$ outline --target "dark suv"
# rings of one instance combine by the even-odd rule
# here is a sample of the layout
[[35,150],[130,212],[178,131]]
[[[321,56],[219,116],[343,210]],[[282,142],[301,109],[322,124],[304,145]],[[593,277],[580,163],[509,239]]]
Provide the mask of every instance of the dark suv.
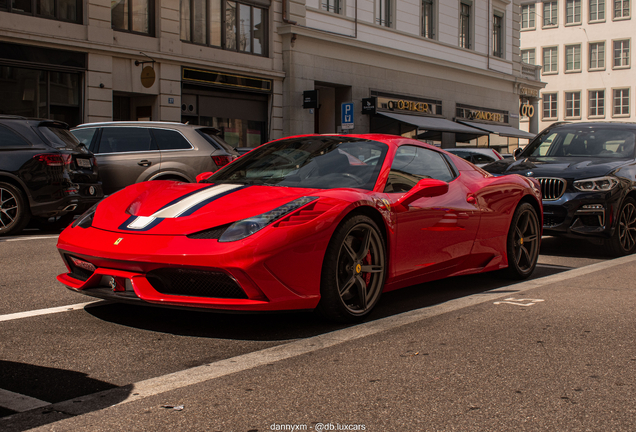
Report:
[[215,171],[224,165],[239,157],[239,153],[218,136],[219,130],[211,127],[168,122],[110,122],[83,124],[70,131],[95,154],[100,168],[100,177],[105,193],[109,194],[134,183],[151,180],[173,180],[185,182],[195,182],[197,175],[203,172]]
[[44,224],[52,220],[69,224],[74,214],[82,212],[103,198],[101,184],[98,180],[97,166],[94,156],[69,133],[68,125],[58,121],[10,116],[0,116],[0,236],[19,233],[32,219]]

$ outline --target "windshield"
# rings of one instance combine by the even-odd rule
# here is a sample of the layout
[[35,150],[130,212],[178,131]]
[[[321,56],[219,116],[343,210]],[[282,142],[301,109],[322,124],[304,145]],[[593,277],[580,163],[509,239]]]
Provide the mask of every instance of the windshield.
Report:
[[294,187],[327,189],[351,187],[372,190],[375,184],[388,149],[387,145],[379,142],[344,136],[311,136],[276,141],[260,147],[248,153],[210,177],[205,181],[211,183],[232,183],[272,185]]
[[622,129],[598,127],[594,128],[572,126],[570,127],[560,127],[553,131],[549,131],[531,144],[523,152],[522,157],[568,157],[629,159],[634,157],[635,134],[631,131]]

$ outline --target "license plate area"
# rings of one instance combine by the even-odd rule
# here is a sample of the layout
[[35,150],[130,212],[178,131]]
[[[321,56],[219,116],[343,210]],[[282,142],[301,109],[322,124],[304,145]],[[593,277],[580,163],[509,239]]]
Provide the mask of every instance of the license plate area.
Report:
[[91,161],[88,159],[87,159],[80,158],[76,159],[76,162],[79,167],[87,168],[91,168]]

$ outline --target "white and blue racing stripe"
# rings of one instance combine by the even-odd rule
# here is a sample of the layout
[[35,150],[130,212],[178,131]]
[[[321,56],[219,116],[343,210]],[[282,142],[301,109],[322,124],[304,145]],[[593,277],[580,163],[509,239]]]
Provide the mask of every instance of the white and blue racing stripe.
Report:
[[189,216],[201,208],[213,201],[241,189],[249,187],[245,185],[229,184],[223,184],[219,185],[214,185],[186,194],[167,204],[150,216],[131,216],[118,228],[122,230],[147,231],[156,226],[162,221],[167,218],[175,218]]

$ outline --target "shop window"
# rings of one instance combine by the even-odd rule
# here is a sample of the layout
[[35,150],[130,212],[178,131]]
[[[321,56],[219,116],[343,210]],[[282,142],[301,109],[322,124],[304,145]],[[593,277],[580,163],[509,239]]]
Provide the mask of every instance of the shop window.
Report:
[[386,27],[393,27],[393,0],[375,0],[375,20],[376,24]]
[[459,46],[462,48],[471,49],[472,45],[472,38],[471,34],[472,30],[471,26],[472,10],[472,4],[462,2],[460,5],[460,11],[459,34]]
[[589,100],[588,107],[589,105],[588,117],[593,118],[604,117],[605,115],[604,109],[605,103],[605,90],[589,90]]
[[557,93],[543,93],[543,116],[542,116],[544,120],[556,120],[558,115],[557,106]]
[[630,48],[629,50],[630,40],[621,40],[613,42],[614,50],[614,55],[613,68],[628,68],[630,64]]
[[535,29],[536,23],[535,25],[535,21],[536,11],[535,4],[527,4],[522,6],[521,29],[524,30],[528,30]]
[[0,66],[0,80],[3,84],[3,103],[0,109],[0,114],[17,115],[28,117],[49,118],[62,121],[74,126],[80,123],[81,89],[81,74],[20,68],[9,66]]
[[255,6],[250,4],[227,0],[181,0],[181,39],[185,41],[212,46],[235,51],[264,56],[268,56],[268,26],[267,9]]
[[572,25],[573,24],[581,24],[581,0],[566,0],[566,25],[568,24]]
[[626,19],[630,18],[630,0],[614,0],[614,13],[613,15],[614,19]]
[[321,8],[326,11],[338,14],[342,14],[342,4],[343,0],[321,0]]
[[548,47],[543,49],[543,74],[556,73],[558,72],[558,47]]
[[434,0],[422,0],[422,14],[421,35],[426,38],[433,39],[435,36],[434,32],[435,26],[435,4]]
[[0,10],[5,10],[9,12],[25,14],[46,18],[77,23],[81,24],[83,15],[82,8],[83,2],[80,0],[0,0]]
[[590,43],[589,48],[589,70],[605,70],[605,42],[596,42],[594,43]]
[[522,62],[529,64],[534,65],[536,60],[535,57],[535,49],[529,49],[525,50],[521,51],[522,58]]
[[501,58],[504,58],[504,30],[503,26],[504,18],[502,13],[496,12],[493,16],[493,33],[492,37],[493,51],[493,56]]
[[154,30],[153,26],[154,18],[154,2],[151,0],[113,0],[111,3],[111,27],[115,30],[150,35],[154,35]]
[[605,0],[589,0],[589,18],[590,22],[599,21],[605,21]]
[[565,119],[581,118],[581,92],[565,92]]
[[550,2],[543,2],[543,28],[550,27],[558,27],[558,5],[556,1]]
[[565,47],[566,62],[565,69],[566,72],[581,72],[581,45],[571,45]]
[[629,117],[630,95],[630,88],[624,88],[622,89],[614,89],[613,94],[613,117]]

